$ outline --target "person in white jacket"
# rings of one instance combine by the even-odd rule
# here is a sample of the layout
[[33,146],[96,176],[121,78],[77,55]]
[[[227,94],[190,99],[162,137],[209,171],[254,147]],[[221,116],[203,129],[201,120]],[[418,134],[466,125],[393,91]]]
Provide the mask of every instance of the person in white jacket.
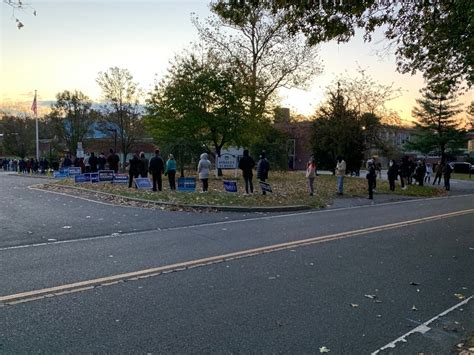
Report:
[[208,154],[206,153],[202,153],[200,157],[200,162],[199,160],[197,171],[202,184],[202,192],[207,192],[208,190],[208,180],[211,167],[211,163],[208,159]]

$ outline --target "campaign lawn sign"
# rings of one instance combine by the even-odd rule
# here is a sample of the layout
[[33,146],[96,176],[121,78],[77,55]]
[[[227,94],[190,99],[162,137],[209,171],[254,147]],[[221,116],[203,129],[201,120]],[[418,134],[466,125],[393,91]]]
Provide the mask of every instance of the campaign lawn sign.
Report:
[[59,170],[61,171],[53,171],[53,178],[56,179],[64,179],[68,177],[69,176],[68,172],[64,170]]
[[225,190],[225,191],[230,192],[236,193],[237,191],[237,182],[232,180],[224,180],[223,182]]
[[112,170],[100,170],[98,173],[100,183],[101,182],[113,182],[114,175],[114,171]]
[[[80,174],[78,175],[74,175],[74,182],[77,183],[83,183],[87,182],[85,174]],[[90,180],[90,175],[89,177],[89,182]]]
[[128,179],[129,179],[128,175],[124,174],[114,174],[113,183],[116,184],[128,184]]
[[177,190],[180,191],[195,191],[196,187],[196,179],[194,178],[186,178],[182,177],[177,179],[178,181]]
[[218,157],[217,168],[220,169],[236,169],[237,167],[237,160],[235,156],[231,154],[225,153]]
[[138,178],[134,179],[137,189],[151,189],[152,187],[152,185],[149,179],[147,178]]
[[259,184],[262,190],[262,191],[269,192],[271,193],[272,191],[270,184],[262,181],[259,181]]
[[80,175],[81,173],[81,168],[79,167],[69,167],[68,170],[69,177],[70,176]]
[[89,182],[94,183],[98,183],[100,181],[99,178],[99,173],[88,173],[84,174],[86,178],[86,181]]

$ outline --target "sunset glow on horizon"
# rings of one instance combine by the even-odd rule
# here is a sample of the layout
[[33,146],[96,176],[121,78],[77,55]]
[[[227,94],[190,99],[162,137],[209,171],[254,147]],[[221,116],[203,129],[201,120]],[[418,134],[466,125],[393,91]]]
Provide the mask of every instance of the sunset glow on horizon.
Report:
[[[2,4],[1,15],[0,107],[28,111],[36,89],[39,102],[54,101],[56,94],[65,90],[80,90],[96,103],[102,99],[100,89],[95,80],[99,72],[104,71],[113,66],[129,69],[135,80],[146,93],[150,92],[156,81],[166,73],[170,60],[198,39],[197,31],[191,22],[191,12],[202,18],[210,16],[207,0],[172,1],[114,1],[110,0],[86,1],[29,0],[38,12],[36,18],[27,13],[18,13],[25,25],[21,30],[17,30],[10,8]],[[407,122],[411,120],[411,112],[424,82],[421,75],[403,75],[395,72],[395,59],[393,55],[379,56],[375,53],[383,48],[384,44],[379,41],[382,36],[378,32],[373,43],[365,43],[360,34],[348,43],[338,44],[334,42],[323,44],[320,48],[319,56],[323,61],[323,73],[313,79],[313,83],[307,91],[293,89],[280,91],[282,106],[289,107],[294,114],[311,115],[324,100],[327,87],[341,76],[356,76],[358,67],[365,69],[370,76],[382,84],[401,88],[401,96],[387,103],[387,108],[397,112],[401,118]],[[471,91],[461,97],[461,102],[468,103],[474,99]],[[40,107],[41,112],[46,112],[47,107]]]

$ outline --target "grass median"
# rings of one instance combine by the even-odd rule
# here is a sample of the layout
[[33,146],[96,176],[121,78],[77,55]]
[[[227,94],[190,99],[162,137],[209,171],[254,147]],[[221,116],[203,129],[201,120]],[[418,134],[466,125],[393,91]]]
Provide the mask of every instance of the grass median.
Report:
[[[241,176],[235,178],[230,172],[222,178],[210,177],[209,182],[209,192],[200,194],[200,183],[197,177],[197,188],[195,192],[182,192],[170,191],[166,176],[163,180],[163,191],[157,192],[129,188],[125,185],[106,183],[89,183],[75,184],[72,179],[60,180],[55,184],[70,186],[77,186],[96,191],[110,193],[121,196],[185,205],[202,205],[260,207],[305,205],[314,208],[324,208],[336,198],[337,188],[336,176],[326,175],[317,176],[314,183],[315,191],[314,196],[309,196],[306,179],[303,172],[274,172],[270,173],[269,181],[273,192],[262,195],[258,182],[254,179],[254,194],[245,195],[244,182]],[[396,192],[390,192],[387,181],[377,180],[377,193],[426,197],[442,196],[446,192],[431,186],[420,186],[410,185],[407,190],[401,190],[397,182]],[[344,197],[367,197],[367,179],[352,177],[346,177],[344,181]],[[226,192],[223,185],[224,180],[237,180],[238,192],[234,193]]]

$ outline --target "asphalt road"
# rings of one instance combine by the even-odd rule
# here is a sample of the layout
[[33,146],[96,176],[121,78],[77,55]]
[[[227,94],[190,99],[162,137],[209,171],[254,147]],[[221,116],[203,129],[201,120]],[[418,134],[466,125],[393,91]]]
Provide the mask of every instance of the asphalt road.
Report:
[[[463,194],[439,199],[402,201],[395,203],[277,215],[261,214],[171,212],[112,206],[27,189],[38,180],[0,175],[0,226],[0,299],[9,298],[0,303],[0,353],[320,353],[320,348],[327,347],[333,353],[372,353],[411,331],[415,332],[381,353],[449,353],[474,327],[474,276],[474,204],[473,185],[463,185]],[[168,273],[145,272],[177,263],[189,263],[184,267],[171,267]],[[118,281],[111,282],[114,275],[142,271],[143,278],[118,277]],[[66,294],[44,290],[55,286],[65,286]],[[220,255],[239,252],[239,256],[221,259]],[[78,283],[92,286],[80,292]],[[32,292],[33,296],[21,296],[26,291]],[[98,284],[90,280],[106,278]],[[196,258],[203,260],[189,267]],[[34,293],[44,292],[36,299]]]

